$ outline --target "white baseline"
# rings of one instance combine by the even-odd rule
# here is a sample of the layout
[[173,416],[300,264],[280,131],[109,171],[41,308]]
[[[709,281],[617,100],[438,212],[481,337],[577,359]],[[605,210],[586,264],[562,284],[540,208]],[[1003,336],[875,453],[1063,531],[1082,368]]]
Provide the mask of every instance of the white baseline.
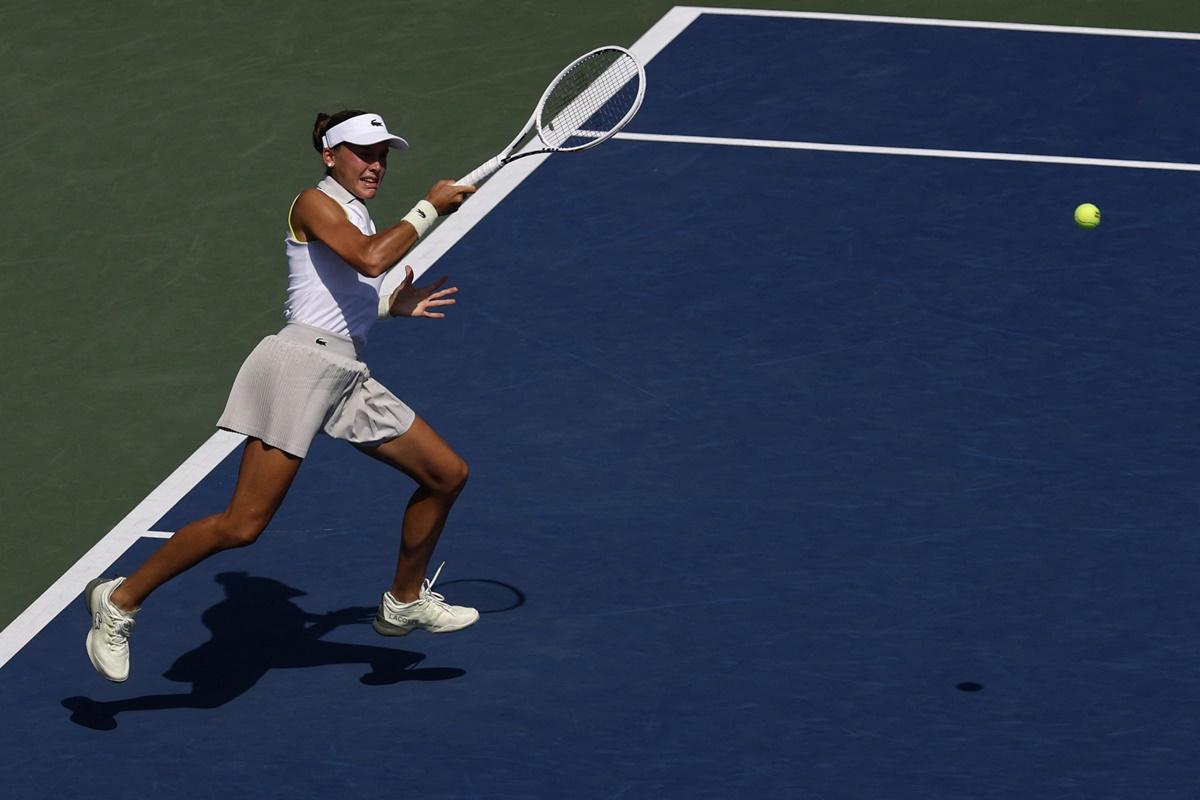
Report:
[[883,24],[924,26],[987,30],[999,30],[1019,32],[1184,40],[1200,40],[1200,33],[1038,24],[891,16],[845,14],[841,13],[807,12],[690,6],[676,6],[671,13],[678,15],[681,20],[687,17],[694,18],[702,14],[734,16],[749,16]]

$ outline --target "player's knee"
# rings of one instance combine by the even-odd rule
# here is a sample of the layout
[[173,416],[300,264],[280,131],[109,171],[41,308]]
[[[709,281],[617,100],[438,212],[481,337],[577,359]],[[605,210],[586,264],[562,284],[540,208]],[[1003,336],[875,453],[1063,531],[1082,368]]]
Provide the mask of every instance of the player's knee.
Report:
[[456,495],[462,491],[465,487],[469,478],[469,468],[466,462],[460,458],[457,463],[453,476],[453,490]]
[[469,477],[469,468],[465,461],[455,455],[455,458],[438,471],[430,483],[428,488],[437,494],[452,498],[460,494],[466,484]]
[[266,526],[267,520],[256,515],[226,515],[221,521],[218,532],[222,545],[226,548],[235,548],[249,546],[255,542]]

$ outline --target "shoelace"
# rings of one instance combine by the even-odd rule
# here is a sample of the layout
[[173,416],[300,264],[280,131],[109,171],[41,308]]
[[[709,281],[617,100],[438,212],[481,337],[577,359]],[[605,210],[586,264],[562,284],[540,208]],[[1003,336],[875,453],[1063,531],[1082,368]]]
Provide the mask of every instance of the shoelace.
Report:
[[123,619],[102,615],[105,631],[105,640],[108,645],[117,648],[127,646],[128,641],[134,621],[128,618]]
[[442,562],[431,579],[424,579],[421,592],[421,599],[430,601],[444,609],[448,609],[448,605],[443,595],[432,591],[432,588],[440,574],[445,562]]

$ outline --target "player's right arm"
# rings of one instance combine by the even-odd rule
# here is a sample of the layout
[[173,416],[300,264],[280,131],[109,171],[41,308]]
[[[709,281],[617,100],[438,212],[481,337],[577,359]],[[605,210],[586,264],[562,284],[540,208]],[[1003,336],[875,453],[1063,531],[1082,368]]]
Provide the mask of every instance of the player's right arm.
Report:
[[[320,240],[347,263],[367,277],[378,277],[395,265],[416,243],[419,237],[413,225],[402,221],[374,235],[365,235],[350,222],[336,201],[313,187],[300,194],[292,209],[291,226],[299,241]],[[453,212],[475,188],[455,184],[450,181],[439,181],[424,198],[433,205],[440,217]]]

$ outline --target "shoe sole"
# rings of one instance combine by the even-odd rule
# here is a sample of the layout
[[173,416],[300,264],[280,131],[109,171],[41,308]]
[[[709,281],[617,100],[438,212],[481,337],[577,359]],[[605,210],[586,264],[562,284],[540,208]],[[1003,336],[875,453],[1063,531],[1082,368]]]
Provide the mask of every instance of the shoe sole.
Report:
[[[128,677],[116,678],[111,677],[104,672],[93,656],[91,645],[94,630],[91,626],[84,643],[90,661],[97,672],[109,682],[120,683],[127,681]],[[94,616],[94,610],[92,606],[92,595],[95,588],[109,580],[105,578],[97,578],[89,582],[85,588],[82,596],[89,618],[90,623]]]
[[405,628],[391,624],[376,618],[372,624],[373,629],[379,634],[385,636],[394,637],[405,636],[417,628]]
[[455,632],[466,629],[478,621],[478,616],[467,624],[453,628],[446,628],[436,631],[432,631],[417,625],[407,628],[394,625],[378,618],[373,619],[372,627],[377,633],[384,636],[395,637],[404,636],[416,630],[423,630],[430,633],[438,634]]

